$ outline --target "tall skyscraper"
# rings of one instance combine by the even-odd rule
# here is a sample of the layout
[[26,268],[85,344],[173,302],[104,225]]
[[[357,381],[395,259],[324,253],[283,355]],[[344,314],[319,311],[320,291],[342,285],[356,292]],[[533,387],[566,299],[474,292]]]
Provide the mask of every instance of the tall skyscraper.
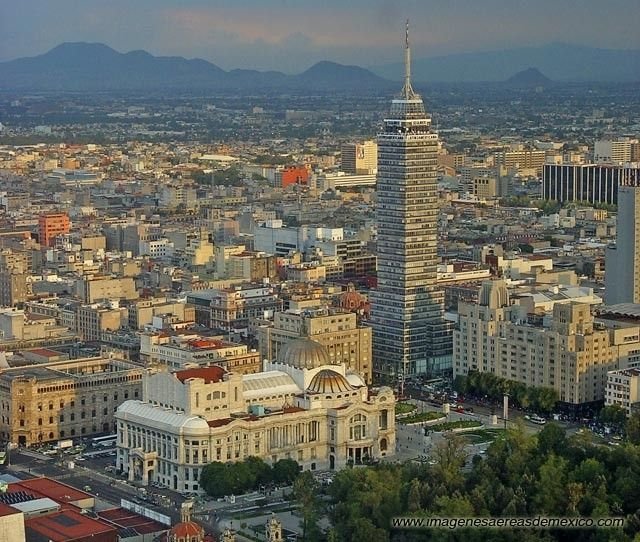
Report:
[[410,53],[407,24],[405,51],[405,80],[401,93],[392,101],[389,117],[384,120],[384,128],[378,137],[378,167],[376,212],[377,232],[378,278],[377,289],[371,293],[372,313],[374,370],[380,378],[402,379],[406,376],[426,373],[433,374],[451,365],[451,333],[443,318],[443,293],[437,288],[437,230],[438,212],[437,189],[437,167],[438,135],[431,130],[431,119],[426,113],[422,98],[412,89],[410,71]]
[[605,302],[609,305],[621,303],[640,303],[640,170],[627,168],[618,188],[618,210],[616,232],[616,245],[607,248],[605,259]]

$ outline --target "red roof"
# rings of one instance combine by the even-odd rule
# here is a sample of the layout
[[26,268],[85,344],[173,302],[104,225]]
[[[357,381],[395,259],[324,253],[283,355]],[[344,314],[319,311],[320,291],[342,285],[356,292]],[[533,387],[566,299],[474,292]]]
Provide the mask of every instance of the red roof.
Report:
[[179,538],[191,539],[191,537],[202,537],[204,534],[204,530],[201,526],[194,522],[183,522],[175,525],[171,530],[171,534]]
[[102,519],[121,528],[134,528],[139,534],[149,534],[167,530],[167,526],[129,510],[122,508],[115,508],[98,512],[98,516]]
[[207,422],[210,427],[220,427],[226,425],[232,421],[232,418],[223,418],[225,419],[221,419],[211,420]]
[[225,373],[225,370],[218,366],[211,366],[209,367],[189,369],[176,372],[175,375],[181,382],[193,378],[204,379],[206,383],[213,383],[221,381]]
[[85,499],[94,498],[91,494],[85,492],[74,488],[61,482],[44,477],[34,478],[9,484],[9,491],[14,491],[27,490],[32,493],[37,493],[44,497],[48,497],[60,503],[69,503]]
[[193,348],[215,348],[215,349],[223,347],[223,342],[219,340],[197,339],[192,339],[194,340],[188,341],[188,345]]
[[284,406],[282,410],[285,414],[301,412],[305,411],[305,409],[301,407],[289,406]]
[[28,353],[32,353],[43,357],[58,357],[62,355],[62,353],[58,351],[53,350],[44,348],[35,348],[37,349],[32,349],[27,351]]
[[21,513],[20,511],[10,506],[3,503],[0,503],[0,517],[12,515]]
[[[101,540],[110,540],[117,541],[118,535],[117,529],[97,520],[93,519],[78,512],[72,509],[66,509],[61,511],[46,515],[32,518],[25,521],[25,526],[28,530],[32,530],[54,542],[80,541],[92,539]],[[29,539],[28,533],[26,538]]]

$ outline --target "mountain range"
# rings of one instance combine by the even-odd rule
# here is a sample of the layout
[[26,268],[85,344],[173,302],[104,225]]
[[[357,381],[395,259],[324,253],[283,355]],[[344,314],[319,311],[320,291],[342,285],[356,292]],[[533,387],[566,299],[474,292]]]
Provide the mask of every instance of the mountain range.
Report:
[[248,89],[335,90],[355,88],[378,88],[393,84],[359,66],[347,66],[327,61],[319,62],[301,74],[289,75],[276,71],[236,70],[226,71],[206,60],[156,56],[140,50],[121,54],[105,44],[76,42],[62,44],[41,55],[0,63],[0,89],[26,89],[78,91],[95,90],[142,90],[165,89],[188,90],[217,89]]
[[[436,57],[415,59],[412,64],[412,76],[418,83],[433,82],[446,82],[505,81],[514,74],[534,66],[552,80],[562,82],[640,82],[640,50],[624,50],[602,49],[559,43],[553,43],[538,47],[526,47],[495,51],[458,54]],[[399,80],[403,72],[402,62],[369,68],[383,78]]]
[[[290,75],[275,71],[235,70],[226,71],[206,60],[175,57],[154,56],[142,50],[120,53],[104,44],[79,42],[62,44],[41,55],[0,63],[0,90],[87,91],[108,90],[170,90],[183,91],[206,90],[241,90],[322,91],[395,89],[402,76],[403,64],[391,64],[368,69],[325,61],[319,62],[300,74]],[[547,77],[555,81],[640,81],[640,50],[608,50],[560,44],[554,44],[542,47],[455,55],[414,60],[412,70],[415,82],[503,82],[513,85],[513,74],[535,68],[539,75],[530,73],[519,78],[539,79],[544,85]]]

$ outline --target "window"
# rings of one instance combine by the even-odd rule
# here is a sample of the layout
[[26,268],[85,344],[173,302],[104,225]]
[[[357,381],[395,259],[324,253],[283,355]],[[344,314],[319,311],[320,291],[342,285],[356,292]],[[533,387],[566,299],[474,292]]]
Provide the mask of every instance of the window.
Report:
[[350,418],[349,423],[349,436],[350,440],[361,440],[366,438],[366,417],[361,414],[357,414]]

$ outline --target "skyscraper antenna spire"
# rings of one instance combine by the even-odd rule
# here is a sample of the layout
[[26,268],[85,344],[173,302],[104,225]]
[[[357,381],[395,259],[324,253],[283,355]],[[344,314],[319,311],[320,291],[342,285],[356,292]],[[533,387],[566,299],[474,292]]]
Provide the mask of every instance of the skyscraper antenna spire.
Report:
[[404,85],[401,93],[404,99],[412,99],[415,97],[415,93],[411,85],[411,61],[409,39],[409,18],[406,21],[405,46],[405,72]]

